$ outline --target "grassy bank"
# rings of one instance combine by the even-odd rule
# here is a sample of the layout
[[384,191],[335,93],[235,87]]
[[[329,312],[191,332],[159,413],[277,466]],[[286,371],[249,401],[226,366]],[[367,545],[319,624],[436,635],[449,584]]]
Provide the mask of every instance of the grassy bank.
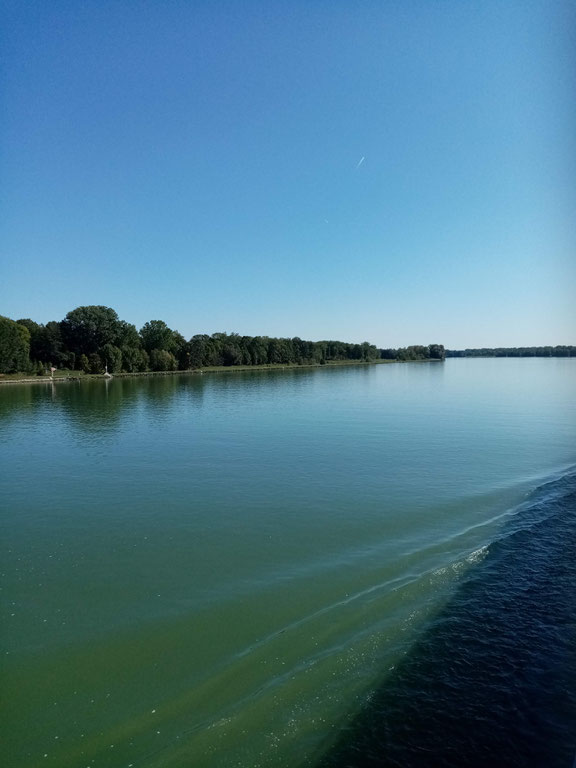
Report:
[[[232,373],[240,371],[277,370],[308,368],[324,368],[338,366],[359,366],[395,363],[400,361],[392,360],[378,359],[370,361],[347,360],[337,361],[331,361],[324,364],[315,363],[307,364],[274,364],[252,365],[222,366],[208,366],[201,369],[190,369],[182,371],[167,371],[125,372],[114,374],[112,378],[125,378],[180,375],[187,374]],[[5,374],[0,375],[0,384],[19,383],[44,383],[68,381],[101,380],[106,378],[104,374],[88,374],[81,371],[64,369],[55,371],[53,376],[35,376],[23,373]],[[417,362],[429,362],[427,361],[413,361]]]

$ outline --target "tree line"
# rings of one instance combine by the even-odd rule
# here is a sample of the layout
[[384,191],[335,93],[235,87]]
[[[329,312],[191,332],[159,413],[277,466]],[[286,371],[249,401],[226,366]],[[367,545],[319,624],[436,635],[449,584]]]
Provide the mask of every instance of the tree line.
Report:
[[337,361],[371,362],[378,359],[419,360],[445,358],[443,345],[416,346],[399,349],[380,349],[367,342],[359,344],[331,340],[314,342],[298,338],[279,338],[264,336],[242,336],[236,333],[197,334],[188,339],[161,320],[150,320],[139,330],[133,325],[119,318],[115,310],[104,306],[83,306],[70,311],[63,320],[40,324],[28,318],[13,320],[0,316],[0,373],[21,372],[43,374],[47,368],[74,369],[93,374],[131,372],[188,370],[212,366],[241,366],[280,364],[324,364]]
[[413,361],[436,360],[444,360],[446,356],[446,352],[443,345],[439,344],[433,344],[426,346],[420,345],[416,345],[395,349],[380,349],[380,359],[396,360],[406,362]]
[[509,348],[483,348],[459,350],[446,350],[446,357],[567,357],[576,356],[576,347],[568,345],[559,345],[557,346],[519,347]]

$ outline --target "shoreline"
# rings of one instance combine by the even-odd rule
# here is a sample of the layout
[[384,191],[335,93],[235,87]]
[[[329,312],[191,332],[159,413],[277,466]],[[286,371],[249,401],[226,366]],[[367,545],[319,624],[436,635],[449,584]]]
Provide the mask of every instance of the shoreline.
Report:
[[38,383],[75,382],[98,380],[160,376],[170,376],[190,374],[199,375],[210,373],[227,373],[252,371],[279,370],[310,368],[324,369],[330,367],[379,365],[383,364],[444,362],[437,359],[431,359],[407,361],[401,361],[393,359],[378,359],[380,360],[363,361],[349,360],[329,362],[323,365],[319,363],[299,364],[275,364],[253,365],[219,366],[212,366],[201,368],[171,371],[122,372],[107,377],[103,374],[88,374],[77,372],[54,377],[46,376],[30,376],[14,374],[5,374],[16,378],[6,378],[0,377],[0,385],[9,384],[25,384]]

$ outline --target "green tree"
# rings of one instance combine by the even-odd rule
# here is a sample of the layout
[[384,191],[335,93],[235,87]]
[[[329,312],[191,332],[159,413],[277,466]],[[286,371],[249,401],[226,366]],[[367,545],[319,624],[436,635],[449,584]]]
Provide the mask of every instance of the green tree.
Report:
[[378,358],[378,352],[377,348],[373,345],[369,344],[369,342],[363,342],[361,346],[362,352],[362,360],[369,361]]
[[446,354],[444,346],[440,344],[430,344],[429,347],[429,357],[432,359],[445,360]]
[[61,323],[54,321],[49,321],[44,328],[44,336],[48,355],[45,360],[57,367],[63,368],[65,367],[74,368],[76,353],[68,348],[62,336]]
[[170,371],[177,370],[178,365],[175,356],[169,351],[162,349],[153,349],[150,354],[150,366],[153,371]]
[[47,358],[42,354],[43,350],[43,339],[45,327],[28,318],[18,319],[16,323],[27,328],[30,334],[30,348],[29,355],[32,360],[46,360]]
[[268,347],[269,339],[261,336],[256,336],[249,341],[248,350],[253,364],[256,365],[268,364]]
[[84,354],[88,356],[95,353],[107,344],[114,344],[121,333],[121,328],[117,313],[113,309],[103,306],[81,306],[68,313],[61,324],[62,337],[69,349],[79,355]]
[[177,348],[177,342],[173,332],[164,321],[158,320],[151,320],[144,325],[140,330],[140,336],[143,348],[150,354],[154,350],[164,350],[174,353]]
[[60,323],[51,320],[45,325],[39,324],[28,318],[16,321],[30,330],[30,359],[40,361],[47,365],[53,365],[61,368],[74,366],[74,355],[64,344],[61,331]]
[[29,356],[30,348],[30,332],[27,327],[21,325],[6,317],[0,316],[0,373],[26,372],[30,369],[30,360]]
[[242,352],[238,344],[232,343],[226,343],[222,350],[223,364],[227,366],[241,365],[243,360]]
[[100,374],[104,372],[104,368],[102,360],[98,353],[92,353],[88,356],[89,364],[89,372],[93,374]]
[[174,346],[172,351],[177,360],[179,370],[187,370],[191,368],[191,361],[190,348],[189,344],[183,336],[178,331],[172,331],[173,336]]
[[107,366],[108,373],[119,373],[122,369],[122,353],[120,349],[114,345],[110,344],[105,344],[99,351],[100,358],[105,366]]
[[141,338],[135,326],[122,320],[120,320],[118,324],[118,329],[114,344],[120,348],[141,348]]
[[228,338],[228,334],[223,332],[216,332],[211,335],[208,346],[206,358],[207,358],[206,365],[212,365],[219,366],[224,364],[223,350]]
[[192,337],[189,342],[188,346],[190,358],[190,368],[200,368],[206,365],[205,360],[206,351],[208,346],[209,337],[207,335],[199,334]]
[[268,345],[268,357],[267,362],[271,364],[280,364],[283,360],[283,351],[282,346],[278,338],[270,338]]
[[140,349],[136,364],[138,371],[143,372],[149,370],[150,364],[150,358],[148,354],[144,349]]
[[149,362],[148,354],[141,348],[129,347],[124,347],[121,349],[122,355],[122,369],[127,372],[133,372],[144,371],[147,369]]

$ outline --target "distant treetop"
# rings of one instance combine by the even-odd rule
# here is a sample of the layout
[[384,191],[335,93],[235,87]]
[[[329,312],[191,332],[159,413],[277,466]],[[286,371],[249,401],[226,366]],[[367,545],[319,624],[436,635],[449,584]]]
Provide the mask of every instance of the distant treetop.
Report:
[[567,357],[576,356],[576,346],[557,345],[559,346],[518,347],[510,348],[473,348],[462,350],[446,350],[446,357]]

